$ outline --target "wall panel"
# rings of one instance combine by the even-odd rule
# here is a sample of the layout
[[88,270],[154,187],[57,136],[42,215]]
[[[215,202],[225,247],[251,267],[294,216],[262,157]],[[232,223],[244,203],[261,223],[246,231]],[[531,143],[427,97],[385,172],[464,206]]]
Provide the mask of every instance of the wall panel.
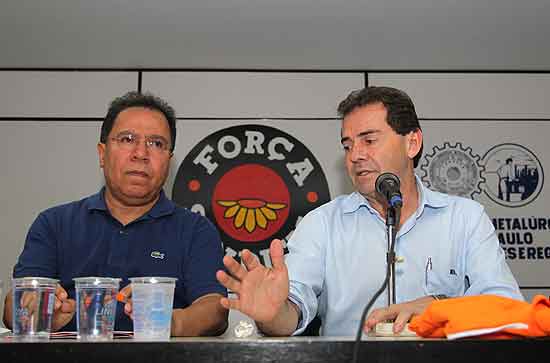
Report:
[[547,98],[550,93],[550,74],[499,74],[467,73],[369,73],[369,85],[383,85],[396,87],[405,90],[411,97],[415,103],[417,112],[421,118],[475,118],[517,119],[532,118],[539,119],[550,118],[550,103]]
[[92,72],[32,71],[0,71],[0,113],[0,117],[37,117],[44,118],[67,117],[80,118],[103,117],[107,109],[108,101],[128,91],[137,89],[137,72]]
[[335,117],[337,102],[345,97],[351,90],[363,87],[364,83],[363,73],[283,73],[239,72],[143,72],[143,89],[157,93],[174,103],[179,117],[195,118],[318,118]]

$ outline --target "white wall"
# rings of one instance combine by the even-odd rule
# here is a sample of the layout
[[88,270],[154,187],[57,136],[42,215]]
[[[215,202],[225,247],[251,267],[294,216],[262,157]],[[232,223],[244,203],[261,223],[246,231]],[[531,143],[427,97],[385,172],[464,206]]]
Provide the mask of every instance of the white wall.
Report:
[[[38,213],[49,206],[77,199],[95,192],[103,184],[95,147],[99,137],[99,129],[109,101],[115,97],[138,87],[139,71],[0,71],[0,163],[2,170],[0,197],[0,229],[2,233],[0,261],[0,279],[8,282],[15,261],[22,248],[27,229]],[[170,196],[178,167],[190,150],[202,139],[216,130],[233,125],[253,123],[277,127],[301,141],[318,159],[327,177],[331,196],[348,192],[351,188],[342,168],[339,140],[339,122],[334,113],[338,102],[352,90],[365,86],[365,75],[360,72],[159,72],[142,73],[142,89],[154,92],[170,101],[175,107],[179,117],[177,147],[166,189]],[[545,138],[550,132],[550,74],[414,73],[368,73],[369,85],[388,85],[403,88],[413,98],[425,133],[424,167],[417,170],[422,174],[445,147],[445,142],[474,161],[479,174],[485,175],[483,156],[493,147],[505,142],[522,145],[538,157],[543,170],[549,170],[550,156]],[[489,214],[496,217],[548,217],[550,201],[544,185],[538,197],[529,204],[521,207],[499,205],[486,196],[485,185],[479,184],[474,198],[484,204]],[[546,259],[516,259],[508,260],[521,286],[531,288],[523,290],[527,298],[538,292],[550,293],[549,269]],[[535,240],[530,247],[550,247],[550,233],[546,230],[531,231]],[[459,141],[463,147],[453,146]]]

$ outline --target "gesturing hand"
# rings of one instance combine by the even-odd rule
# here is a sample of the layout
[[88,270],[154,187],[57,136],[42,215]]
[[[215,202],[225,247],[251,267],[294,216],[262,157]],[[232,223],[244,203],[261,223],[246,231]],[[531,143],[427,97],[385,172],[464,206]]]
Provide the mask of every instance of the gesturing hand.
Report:
[[275,239],[270,246],[270,254],[273,267],[268,269],[260,263],[257,257],[248,250],[243,250],[241,256],[244,266],[240,264],[233,258],[225,255],[223,261],[229,273],[219,270],[216,275],[219,282],[230,290],[236,293],[237,298],[221,298],[221,305],[228,309],[236,309],[249,316],[257,322],[269,322],[275,318],[288,297],[289,291],[289,281],[288,272],[285,262],[282,241]]

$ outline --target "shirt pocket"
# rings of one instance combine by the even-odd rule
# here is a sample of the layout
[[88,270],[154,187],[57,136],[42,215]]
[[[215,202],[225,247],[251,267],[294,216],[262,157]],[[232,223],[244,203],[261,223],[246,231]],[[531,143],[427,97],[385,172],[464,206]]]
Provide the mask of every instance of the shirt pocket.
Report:
[[427,295],[437,295],[442,294],[451,297],[461,296],[464,288],[464,279],[460,277],[454,269],[450,268],[433,269],[427,268],[425,274],[424,288]]

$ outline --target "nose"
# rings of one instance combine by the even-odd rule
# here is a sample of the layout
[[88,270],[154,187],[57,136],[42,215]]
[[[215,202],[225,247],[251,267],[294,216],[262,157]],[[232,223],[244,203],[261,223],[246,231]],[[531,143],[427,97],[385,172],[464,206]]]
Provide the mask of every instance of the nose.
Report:
[[368,156],[365,148],[360,145],[362,144],[358,143],[352,146],[350,150],[350,159],[352,162],[356,162],[361,161],[367,159]]
[[133,151],[132,156],[133,158],[143,160],[148,160],[149,158],[150,152],[144,140],[139,140],[136,144]]

